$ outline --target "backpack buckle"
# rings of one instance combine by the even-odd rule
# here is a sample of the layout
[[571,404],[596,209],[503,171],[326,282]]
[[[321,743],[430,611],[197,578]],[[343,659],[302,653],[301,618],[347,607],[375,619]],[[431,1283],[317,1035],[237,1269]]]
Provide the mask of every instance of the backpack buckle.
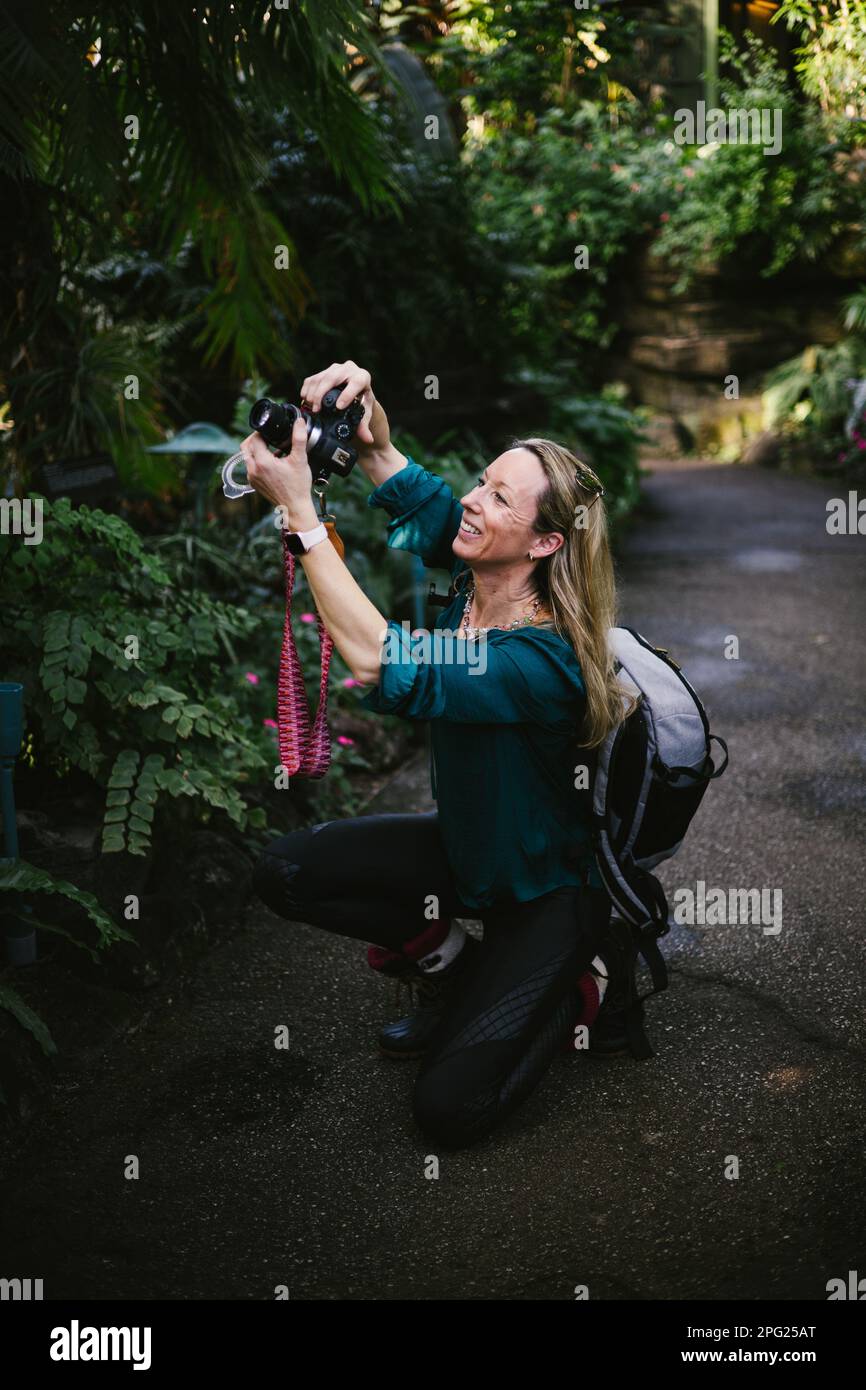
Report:
[[656,647],[654,649],[657,654],[663,656],[667,662],[677,670],[681,670],[680,666],[670,655],[668,649],[665,649]]

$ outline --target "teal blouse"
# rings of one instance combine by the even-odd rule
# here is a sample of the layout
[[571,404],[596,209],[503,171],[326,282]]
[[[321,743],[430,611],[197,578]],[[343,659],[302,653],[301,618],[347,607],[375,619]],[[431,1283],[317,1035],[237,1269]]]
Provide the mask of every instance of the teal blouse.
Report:
[[[363,695],[361,703],[371,710],[431,722],[431,790],[438,807],[440,832],[461,900],[471,908],[531,899],[564,885],[602,885],[592,848],[590,792],[575,788],[576,767],[591,763],[589,750],[581,748],[577,738],[587,699],[580,664],[571,646],[549,626],[488,631],[486,642],[468,642],[452,633],[461,621],[465,600],[460,594],[442,612],[439,626],[425,640],[411,638],[407,625],[389,621],[378,685]],[[448,569],[453,581],[468,567],[450,548],[464,511],[446,482],[412,460],[368,495],[368,505],[388,512],[388,546],[418,554],[427,567]]]

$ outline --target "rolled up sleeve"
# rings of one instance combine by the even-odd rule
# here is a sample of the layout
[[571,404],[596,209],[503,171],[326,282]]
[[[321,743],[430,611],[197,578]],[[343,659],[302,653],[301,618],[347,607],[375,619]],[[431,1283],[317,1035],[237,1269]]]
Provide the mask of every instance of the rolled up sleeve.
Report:
[[462,519],[463,509],[447,483],[424,468],[409,457],[408,463],[376,488],[367,498],[367,506],[383,508],[391,518],[387,526],[387,546],[417,554],[428,568],[442,568],[452,571],[456,565],[463,566],[453,554],[451,546]]

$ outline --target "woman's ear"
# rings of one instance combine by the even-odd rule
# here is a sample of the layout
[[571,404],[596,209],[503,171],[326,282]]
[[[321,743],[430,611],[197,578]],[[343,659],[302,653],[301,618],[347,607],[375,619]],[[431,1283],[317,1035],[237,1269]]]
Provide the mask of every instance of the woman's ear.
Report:
[[564,544],[564,537],[561,533],[556,532],[552,533],[547,533],[533,542],[532,549],[534,554],[539,557],[550,556]]

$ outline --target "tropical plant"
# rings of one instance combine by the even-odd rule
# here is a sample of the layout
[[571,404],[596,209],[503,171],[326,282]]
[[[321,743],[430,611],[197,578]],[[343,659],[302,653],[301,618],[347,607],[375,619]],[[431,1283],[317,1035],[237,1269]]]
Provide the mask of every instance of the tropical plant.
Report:
[[812,0],[783,0],[770,23],[784,23],[800,36],[800,46],[794,51],[799,60],[796,66],[804,92],[817,102],[826,114],[866,119],[866,2],[862,0],[838,0],[837,4],[817,3]]
[[[315,140],[322,158],[366,210],[398,206],[399,195],[383,130],[346,80],[358,55],[381,65],[361,0],[299,0],[284,9],[241,0],[231,6],[134,0],[70,11],[56,0],[36,5],[10,0],[0,18],[0,172],[4,210],[3,297],[10,305],[0,379],[12,402],[13,458],[23,485],[26,460],[67,449],[71,404],[82,400],[80,426],[92,449],[105,446],[105,424],[122,433],[129,410],[123,382],[136,377],[141,420],[151,419],[159,406],[142,326],[135,342],[118,327],[116,289],[130,293],[149,271],[151,296],[177,280],[177,268],[191,258],[196,291],[176,301],[208,365],[228,360],[235,372],[291,361],[291,349],[277,323],[296,323],[312,293],[288,228],[261,195],[265,166],[256,138],[256,116],[284,110],[295,129]],[[104,349],[89,342],[114,330]]]
[[487,0],[424,0],[424,4],[406,5],[386,0],[381,27],[423,54],[444,93],[465,105],[464,119],[481,119],[521,128],[552,106],[571,112],[591,100],[613,116],[647,92],[649,81],[642,64],[654,40],[677,26],[663,7],[622,5],[606,0],[578,7],[555,0],[513,0],[507,5],[494,5]]
[[796,444],[804,446],[814,464],[821,470],[842,475],[856,483],[866,477],[866,337],[852,333],[830,347],[813,345],[771,371],[766,378],[763,399],[766,426],[780,433],[788,452]]
[[477,229],[504,273],[503,300],[512,362],[528,369],[552,370],[564,358],[572,362],[588,388],[599,383],[602,351],[613,343],[620,326],[613,310],[615,269],[624,263],[624,256],[658,227],[661,211],[671,203],[680,177],[680,151],[662,140],[648,141],[640,127],[623,122],[614,130],[605,116],[588,103],[569,118],[555,108],[540,117],[532,134],[494,129],[472,148],[470,176],[475,201]]
[[244,707],[238,670],[242,645],[259,620],[247,611],[171,587],[169,574],[126,523],[119,518],[61,501],[44,504],[42,544],[27,548],[14,536],[2,537],[0,583],[6,617],[0,648],[4,670],[27,686],[27,729],[33,735],[34,756],[58,773],[75,766],[106,790],[103,849],[143,854],[149,847],[158,796],[192,798],[199,812],[220,807],[239,828],[264,824],[264,811],[247,803],[244,793],[253,772],[259,777],[269,761],[267,739]]
[[846,229],[857,225],[863,213],[863,181],[851,178],[843,157],[862,139],[855,124],[825,115],[812,103],[799,100],[773,52],[749,34],[744,52],[738,51],[731,36],[722,32],[721,57],[731,73],[721,86],[721,106],[728,109],[781,112],[782,150],[768,157],[761,142],[708,143],[699,149],[684,147],[691,157],[685,168],[679,197],[671,199],[654,251],[681,270],[675,289],[682,292],[696,273],[709,264],[722,265],[737,275],[775,276],[792,263],[814,263]]
[[[20,859],[0,863],[0,898],[3,904],[3,917],[7,924],[17,921],[30,930],[38,929],[64,938],[73,945],[87,952],[94,963],[99,963],[99,954],[120,939],[136,945],[135,938],[105,911],[94,896],[32,864]],[[57,1046],[45,1021],[32,1009],[9,982],[0,979],[0,1009],[12,1015],[22,1027],[32,1035],[46,1057],[57,1055]],[[59,896],[81,908],[96,929],[97,939],[94,947],[66,929],[35,915],[32,904],[54,896]],[[0,1103],[9,1103],[0,1084]]]

